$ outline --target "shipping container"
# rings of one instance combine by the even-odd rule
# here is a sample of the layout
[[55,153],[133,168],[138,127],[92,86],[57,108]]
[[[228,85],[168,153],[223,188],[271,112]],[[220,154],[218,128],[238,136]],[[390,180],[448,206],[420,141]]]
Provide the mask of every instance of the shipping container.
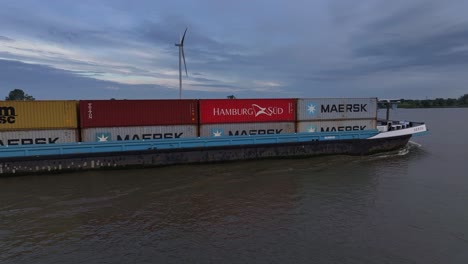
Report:
[[0,101],[0,131],[13,130],[61,129],[74,128],[78,128],[78,122],[77,101]]
[[200,107],[200,124],[235,123],[246,123],[251,122],[255,123],[262,122],[286,122],[295,120],[296,99],[207,99],[199,101]]
[[135,140],[171,139],[197,137],[197,131],[198,127],[195,125],[180,125],[178,126],[156,126],[134,127],[117,127],[95,128],[91,128],[81,129],[82,141],[87,142],[99,142],[112,141]]
[[298,109],[298,121],[315,120],[329,120],[352,119],[376,119],[377,115],[377,98],[310,98],[308,99],[298,99],[297,107]]
[[295,122],[271,122],[269,123],[247,123],[225,124],[206,124],[200,126],[200,137],[211,137],[234,136],[238,136],[271,135],[278,134],[295,133]]
[[85,100],[80,102],[80,119],[82,128],[103,127],[116,127],[139,126],[174,125],[186,125],[198,123],[198,100]]
[[350,131],[354,131],[369,130],[376,129],[376,120],[372,119],[357,119],[353,120],[344,120],[322,121],[321,120],[315,121],[304,121],[298,122],[297,129],[298,132],[335,132]]
[[50,144],[69,143],[78,141],[78,130],[74,129],[64,129],[60,130],[56,129],[54,130],[31,130],[9,131],[4,131],[0,132],[0,146],[26,145],[39,144]]

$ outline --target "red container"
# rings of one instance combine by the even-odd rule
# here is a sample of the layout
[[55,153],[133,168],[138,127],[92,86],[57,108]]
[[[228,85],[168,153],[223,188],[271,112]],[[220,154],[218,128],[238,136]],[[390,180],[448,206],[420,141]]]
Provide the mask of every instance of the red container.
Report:
[[295,117],[296,99],[208,99],[206,100],[199,100],[200,110],[200,124],[229,123],[265,122],[275,122],[294,121]]
[[198,100],[84,100],[80,102],[80,123],[82,128],[103,127],[147,126],[162,125],[177,125],[198,124]]

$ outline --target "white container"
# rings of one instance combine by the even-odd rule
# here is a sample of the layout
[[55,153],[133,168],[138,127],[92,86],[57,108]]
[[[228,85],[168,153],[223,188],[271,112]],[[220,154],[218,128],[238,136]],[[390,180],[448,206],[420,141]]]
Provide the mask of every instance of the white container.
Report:
[[267,135],[282,134],[291,133],[295,133],[295,122],[272,122],[270,123],[245,123],[223,124],[208,124],[200,126],[200,137],[210,137],[233,136],[244,136]]
[[335,132],[354,131],[371,130],[376,129],[376,120],[372,119],[359,120],[345,120],[323,121],[304,121],[298,122],[298,127],[297,125],[298,132]]
[[297,121],[320,120],[332,120],[355,119],[377,119],[377,98],[310,98],[308,99],[298,99],[297,108]]
[[76,129],[55,129],[53,130],[31,130],[9,131],[4,131],[0,132],[0,146],[12,146],[23,145],[44,144],[48,144],[69,143],[78,141],[77,137],[78,133]]
[[173,139],[193,137],[197,137],[197,125],[178,125],[176,126],[153,126],[131,127],[116,127],[94,128],[90,128],[82,129],[81,133],[83,142],[100,142],[113,141],[136,140],[144,140],[167,139]]

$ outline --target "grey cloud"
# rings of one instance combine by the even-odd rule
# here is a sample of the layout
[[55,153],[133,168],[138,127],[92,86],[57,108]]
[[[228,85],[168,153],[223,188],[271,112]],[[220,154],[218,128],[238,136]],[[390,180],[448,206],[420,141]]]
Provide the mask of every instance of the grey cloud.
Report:
[[[0,11],[0,31],[9,38],[22,39],[12,32],[57,43],[62,47],[78,47],[80,51],[88,50],[97,57],[103,54],[112,64],[68,60],[59,55],[35,51],[42,58],[36,62],[57,67],[66,64],[81,71],[69,72],[69,81],[81,75],[98,76],[104,73],[172,78],[177,77],[147,70],[144,67],[178,69],[177,59],[178,51],[174,44],[188,25],[185,50],[190,79],[198,83],[199,87],[219,87],[237,89],[236,95],[251,92],[260,95],[257,91],[250,91],[248,86],[256,81],[275,81],[282,84],[281,90],[273,90],[269,95],[267,91],[262,95],[329,96],[373,96],[386,93],[389,88],[381,83],[392,84],[394,91],[410,94],[424,88],[436,92],[435,84],[424,81],[424,72],[444,73],[443,78],[461,78],[446,68],[459,72],[466,69],[468,60],[468,24],[463,11],[467,9],[456,6],[462,1],[442,2],[434,0],[424,1],[363,1],[356,3],[343,0],[333,0],[325,2],[317,1],[293,5],[268,2],[268,8],[259,13],[257,9],[265,7],[265,2],[250,5],[237,3],[199,3],[187,12],[177,9],[173,3],[156,3],[148,1],[133,5],[126,1],[107,1],[92,7],[93,14],[103,14],[103,21],[87,15],[96,25],[86,20],[77,19],[78,12],[71,14],[70,20],[63,17],[70,9],[71,4],[52,4],[41,8],[41,12],[27,12],[20,8]],[[152,48],[165,53],[162,57],[139,56],[125,50],[139,51]],[[149,86],[124,86],[117,91],[122,94],[129,89],[155,91]],[[3,53],[0,57],[31,62],[31,58]],[[201,97],[210,95],[202,92],[187,91],[187,95]],[[461,87],[461,80],[453,83],[453,91]],[[114,87],[121,84],[107,83],[105,87]],[[84,6],[91,6],[94,2],[88,1]],[[398,77],[401,82],[391,82]],[[119,63],[132,66],[121,67]],[[115,24],[109,21],[124,21]]]
[[[205,82],[212,83],[210,82],[215,82],[217,81],[212,79],[200,77],[190,77],[190,79],[198,82]],[[191,74],[196,76],[198,75],[195,74]]]
[[[406,68],[410,70],[415,67],[446,67],[450,66],[463,67],[468,66],[468,50],[467,46],[468,40],[468,21],[461,16],[445,17],[444,7],[455,12],[457,4],[446,5],[436,1],[420,1],[408,3],[386,2],[374,3],[374,8],[365,12],[369,14],[364,23],[351,24],[352,29],[348,39],[350,55],[343,63],[317,71],[312,78],[319,81],[366,76],[381,72],[402,70]],[[338,18],[342,10],[338,9]]]
[[156,22],[146,20],[132,30],[132,34],[134,34],[137,39],[148,44],[158,44],[166,48],[167,51],[172,54],[177,54],[178,52],[174,44],[179,41],[180,36],[184,31],[187,26],[188,28],[185,40],[185,49],[187,57],[190,54],[193,58],[207,60],[214,57],[226,58],[235,50],[242,49],[237,45],[220,42],[203,34],[203,30],[199,29],[190,22],[179,17],[165,17],[162,21]]
[[468,21],[457,17],[440,19],[442,6],[438,6],[436,1],[421,1],[399,7],[395,12],[369,22],[364,28],[364,33],[360,34],[356,34],[352,40],[354,54],[358,57],[366,57],[371,56],[387,59],[397,58],[410,66],[437,63],[459,64],[462,60],[456,58],[461,54],[453,56],[455,49],[461,46],[465,46],[468,40]]
[[38,33],[38,36],[45,40],[68,45],[73,46],[77,45],[84,46],[92,48],[109,47],[123,47],[128,45],[125,37],[118,38],[119,32],[116,30],[110,28],[106,30],[93,30],[78,28],[70,28],[69,26],[61,27],[54,25],[50,25],[45,31]]
[[[179,35],[182,34],[188,24],[180,25],[184,23],[170,23],[167,19],[162,22],[157,23],[149,20],[144,20],[131,31],[137,36],[137,38],[141,41],[153,43],[158,44],[162,44],[166,46],[174,46],[175,43],[178,42]],[[176,19],[177,21],[180,19]],[[178,24],[178,26],[174,25]]]
[[240,87],[234,85],[222,84],[219,83],[215,84],[194,84],[190,86],[199,87],[208,87],[217,88],[215,87],[222,88],[239,89]]
[[392,64],[397,64],[390,67],[403,66],[440,65],[440,64],[449,65],[459,64],[464,65],[468,64],[468,52],[465,50],[457,51],[458,48],[468,44],[468,24],[463,27],[454,28],[449,31],[437,33],[427,37],[414,40],[396,39],[390,39],[382,43],[372,44],[360,47],[354,50],[354,54],[358,57],[366,57],[371,56],[395,59]]
[[[66,17],[66,12],[71,8],[65,4],[67,11],[57,13],[52,4],[48,10],[47,5],[35,6],[36,3],[31,3],[29,8],[9,7],[2,6],[0,9],[0,30],[16,36],[23,37],[30,39],[41,39],[48,42],[53,42],[70,46],[75,46],[95,48],[110,47],[125,47],[131,39],[127,37],[125,29],[111,26],[95,25],[91,23],[86,23],[87,20],[77,21],[73,21],[71,17]],[[35,8],[39,8],[42,12],[30,11]]]
[[0,34],[0,41],[9,42],[14,42],[14,40],[5,36],[1,36]]
[[429,22],[434,18],[433,14],[437,13],[438,8],[435,1],[416,1],[403,4],[397,2],[393,4],[386,2],[382,2],[375,7],[376,11],[379,11],[379,17],[369,23],[365,27],[367,31],[376,32],[376,33],[381,32],[385,33],[391,30],[404,31],[422,22]]
[[[80,76],[73,72],[57,69],[42,65],[21,63],[16,61],[0,60],[0,78],[2,82],[1,90],[4,95],[10,90],[17,88],[23,89],[34,96],[38,99],[72,99],[95,98],[109,98],[113,97],[124,98],[134,98],[137,96],[144,96],[141,98],[152,97],[169,97],[172,93],[176,96],[176,92],[169,88],[155,85],[129,85]],[[109,91],[106,87],[117,87],[122,88],[117,91]],[[143,95],[147,92],[147,96]]]
[[[67,72],[72,72],[76,74],[91,76],[101,76],[108,73],[118,73],[123,75],[138,74],[139,76],[156,77],[162,77],[166,78],[167,76],[163,74],[151,72],[143,68],[129,65],[125,66],[121,66],[115,65],[110,66],[93,62],[76,60],[64,58],[59,55],[61,54],[53,54],[39,50],[25,49],[20,50],[27,50],[38,54],[42,54],[41,58],[36,58],[32,59],[31,57],[14,54],[7,52],[0,52],[0,58],[9,60],[22,61],[35,61],[35,63],[43,65],[57,65],[58,67],[62,66],[67,65],[67,68],[74,67],[78,68],[85,67],[91,70],[70,70]],[[126,74],[122,74],[121,72],[126,72]]]
[[[108,99],[112,98],[123,99],[145,99],[178,98],[178,90],[158,85],[135,85],[125,84],[108,81],[104,81],[78,75],[74,72],[52,68],[48,66],[35,64],[29,64],[16,61],[4,60],[0,59],[0,78],[2,81],[0,88],[0,93],[6,95],[11,90],[17,88],[22,89],[36,98],[40,100],[63,99]],[[183,90],[184,98],[219,98],[221,93],[223,97],[226,91],[211,91]],[[217,85],[207,84],[206,87],[233,88],[226,85],[221,84]],[[205,86],[200,83],[200,87]]]

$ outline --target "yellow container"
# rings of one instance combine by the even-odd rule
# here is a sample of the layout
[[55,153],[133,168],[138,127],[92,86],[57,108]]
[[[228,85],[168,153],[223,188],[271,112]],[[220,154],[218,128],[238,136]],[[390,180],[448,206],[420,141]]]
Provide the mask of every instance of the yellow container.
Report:
[[78,101],[0,101],[0,131],[28,129],[53,129],[76,128],[78,127]]

